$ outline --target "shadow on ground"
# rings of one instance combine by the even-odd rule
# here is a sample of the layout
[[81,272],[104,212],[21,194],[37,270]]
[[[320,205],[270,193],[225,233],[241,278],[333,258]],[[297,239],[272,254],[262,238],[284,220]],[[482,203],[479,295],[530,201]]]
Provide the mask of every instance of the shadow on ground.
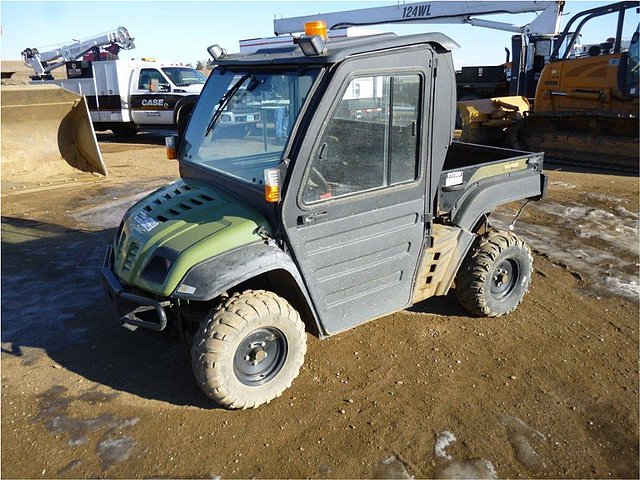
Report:
[[452,289],[446,296],[438,297],[433,297],[418,303],[407,309],[407,311],[415,313],[427,314],[443,316],[467,317],[471,316],[460,304],[453,290]]
[[96,138],[101,143],[116,143],[129,144],[152,145],[156,145],[165,146],[165,136],[173,136],[177,135],[177,131],[175,129],[165,128],[159,128],[157,129],[142,129],[137,132],[125,135],[117,135],[108,130],[104,132],[96,133]]
[[[115,228],[96,232],[71,229],[53,224],[2,216],[2,354],[20,357],[26,365],[36,360],[40,350],[63,367],[91,381],[141,397],[181,405],[215,408],[214,403],[208,401],[197,385],[191,371],[189,345],[168,334],[145,331],[131,332],[121,327],[104,294],[100,272],[106,248],[115,233]],[[430,299],[410,307],[410,312],[445,316],[467,316],[453,294],[443,297]]]
[[207,401],[194,380],[190,368],[189,346],[164,334],[150,335],[130,332],[119,325],[108,304],[102,289],[100,270],[106,247],[115,233],[114,229],[92,232],[69,229],[52,224],[2,216],[2,306],[2,354],[21,357],[25,364],[33,362],[38,353],[29,348],[41,349],[53,360],[65,368],[89,380],[145,398],[167,402],[171,404],[213,408],[213,403]]

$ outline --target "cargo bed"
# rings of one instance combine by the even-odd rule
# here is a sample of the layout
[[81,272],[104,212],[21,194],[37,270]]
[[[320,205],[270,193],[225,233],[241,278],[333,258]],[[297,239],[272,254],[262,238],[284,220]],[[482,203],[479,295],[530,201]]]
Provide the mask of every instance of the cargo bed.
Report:
[[468,229],[473,229],[483,213],[498,205],[513,201],[526,199],[535,200],[543,196],[546,189],[546,176],[542,171],[544,153],[532,153],[515,150],[453,141],[448,151],[438,185],[436,218],[444,223],[448,223]]

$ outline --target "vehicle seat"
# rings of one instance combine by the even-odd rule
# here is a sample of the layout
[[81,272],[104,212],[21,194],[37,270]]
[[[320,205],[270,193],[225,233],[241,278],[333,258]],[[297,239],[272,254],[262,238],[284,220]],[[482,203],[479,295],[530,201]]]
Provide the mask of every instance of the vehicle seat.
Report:
[[139,89],[149,90],[151,82],[150,77],[150,76],[145,74],[140,76],[139,85]]

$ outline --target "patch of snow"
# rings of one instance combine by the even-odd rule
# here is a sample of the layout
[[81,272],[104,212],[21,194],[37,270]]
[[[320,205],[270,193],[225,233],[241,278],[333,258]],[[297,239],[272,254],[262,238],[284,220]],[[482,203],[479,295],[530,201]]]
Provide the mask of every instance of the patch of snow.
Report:
[[567,189],[574,189],[577,187],[574,185],[559,181],[554,181],[550,182],[550,185],[555,186],[556,186]]
[[540,456],[534,449],[530,442],[537,440],[545,440],[546,438],[543,434],[530,427],[519,418],[505,415],[499,418],[500,423],[504,426],[507,431],[507,436],[516,456],[517,460],[531,471],[537,472],[545,469],[546,465]]
[[450,460],[453,458],[446,453],[446,448],[452,443],[456,441],[456,438],[454,434],[448,431],[443,431],[445,432],[440,433],[437,439],[435,446],[435,453],[436,457],[440,458],[444,458]]
[[494,467],[490,461],[482,458],[474,458],[460,462],[458,461],[453,461],[440,468],[437,473],[437,478],[458,479],[488,479],[492,480],[498,478],[497,474]]
[[[525,215],[515,222],[515,232],[537,251],[548,256],[552,260],[585,278],[588,288],[598,294],[606,293],[618,295],[634,300],[638,300],[638,247],[640,240],[640,223],[638,215],[619,205],[609,210],[581,205],[545,201],[531,204],[526,208],[544,213],[550,221],[544,225],[528,223]],[[489,223],[502,230],[506,230],[513,219],[513,213],[498,211],[491,215]]]
[[136,443],[131,437],[125,436],[117,438],[108,438],[100,442],[96,449],[102,461],[102,465],[105,470],[115,463],[119,463],[128,459]]

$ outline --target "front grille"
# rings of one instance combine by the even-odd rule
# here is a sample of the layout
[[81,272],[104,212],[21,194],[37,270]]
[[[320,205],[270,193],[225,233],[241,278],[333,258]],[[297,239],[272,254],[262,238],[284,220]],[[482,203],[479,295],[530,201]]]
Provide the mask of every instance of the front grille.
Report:
[[122,268],[123,272],[127,272],[131,270],[136,260],[140,249],[138,244],[136,241],[132,241],[128,248],[126,256]]

